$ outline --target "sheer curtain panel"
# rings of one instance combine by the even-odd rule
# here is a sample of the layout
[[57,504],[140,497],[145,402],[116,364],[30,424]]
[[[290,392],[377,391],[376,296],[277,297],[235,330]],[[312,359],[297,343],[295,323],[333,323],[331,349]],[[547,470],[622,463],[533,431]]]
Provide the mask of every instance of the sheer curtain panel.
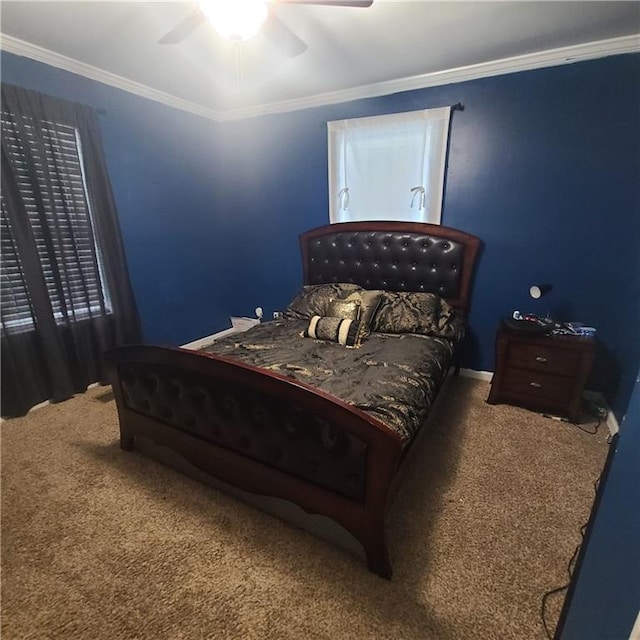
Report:
[[328,122],[330,223],[366,220],[399,220],[421,222],[440,223],[451,107]]
[[91,108],[3,84],[2,93],[0,276],[1,349],[1,395],[3,416],[23,415],[34,405],[45,400],[60,401],[85,390],[90,383],[106,380],[101,356],[105,350],[120,344],[140,341],[139,320],[129,280],[114,202],[104,160],[97,116]]

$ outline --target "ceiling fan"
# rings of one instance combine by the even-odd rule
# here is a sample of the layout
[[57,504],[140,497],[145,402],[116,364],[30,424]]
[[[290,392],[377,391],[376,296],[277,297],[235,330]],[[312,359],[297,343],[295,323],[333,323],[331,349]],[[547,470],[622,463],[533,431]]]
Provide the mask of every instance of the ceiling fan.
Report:
[[287,57],[294,57],[301,54],[307,49],[307,45],[283,22],[273,12],[268,10],[267,4],[301,4],[365,8],[373,5],[373,0],[207,0],[199,3],[199,6],[159,40],[159,45],[178,44],[204,23],[210,21],[219,33],[230,40],[238,42],[247,40],[259,31],[280,48]]

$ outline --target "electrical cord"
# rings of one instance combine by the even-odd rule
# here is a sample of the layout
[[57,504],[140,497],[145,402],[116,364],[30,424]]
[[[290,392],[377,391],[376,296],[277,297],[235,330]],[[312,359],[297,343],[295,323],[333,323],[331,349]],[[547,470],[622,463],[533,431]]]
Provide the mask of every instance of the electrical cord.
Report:
[[[590,411],[589,412],[593,418],[597,419],[597,423],[592,431],[583,427],[580,423],[569,420],[565,418],[556,416],[548,413],[542,413],[543,417],[559,421],[568,423],[582,431],[590,435],[596,435],[603,421],[603,418],[607,418],[607,410],[601,407],[595,401],[588,401],[587,405]],[[611,439],[606,439],[609,444]]]
[[543,417],[567,423],[590,435],[596,435],[602,423],[602,419],[600,415],[595,416],[598,421],[595,426],[593,432],[585,428],[578,423],[570,421],[564,418],[560,418],[550,414],[542,413]]
[[[548,591],[543,595],[541,603],[541,609],[540,613],[543,626],[549,640],[555,639],[552,632],[548,627],[546,619],[546,609],[549,598],[568,589],[571,583],[575,566],[579,551],[583,543],[589,520],[580,527],[580,532],[581,538],[574,551],[567,565],[567,570],[569,581],[564,585]],[[597,494],[598,490],[604,470],[603,470],[593,484],[594,492],[594,501]],[[597,433],[597,428],[600,424],[600,420],[595,430]]]
[[[585,537],[582,534],[581,540],[576,547],[572,555],[568,565],[567,570],[569,577],[569,582],[562,586],[548,591],[543,595],[541,605],[541,619],[546,633],[549,640],[553,640],[553,634],[547,625],[546,616],[546,611],[548,599],[555,594],[560,593],[568,589],[572,577],[573,569],[572,565],[577,557],[579,549]],[[581,532],[585,529],[582,526]]]
[[598,432],[598,430],[602,423],[602,419],[599,415],[598,417],[597,415],[598,421],[593,431],[591,431],[581,426],[579,423],[573,422],[569,423],[571,424],[580,430],[590,435],[596,435]]
[[567,566],[567,570],[569,581],[561,587],[558,587],[548,591],[543,595],[541,605],[541,618],[546,633],[549,640],[553,640],[553,635],[547,624],[546,617],[546,610],[548,599],[552,596],[568,589],[572,578],[574,566],[578,555],[579,550],[584,540],[584,534],[587,526],[586,523],[580,528],[581,537],[580,541],[576,546]]

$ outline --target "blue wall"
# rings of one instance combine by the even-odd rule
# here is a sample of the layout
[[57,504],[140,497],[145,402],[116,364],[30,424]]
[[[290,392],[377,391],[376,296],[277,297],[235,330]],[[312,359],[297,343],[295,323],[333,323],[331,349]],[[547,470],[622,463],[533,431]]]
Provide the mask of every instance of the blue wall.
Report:
[[2,53],[2,81],[97,107],[106,111],[100,117],[106,158],[119,215],[132,282],[142,321],[145,339],[150,342],[180,344],[190,339],[210,334],[213,328],[226,326],[236,295],[237,282],[228,277],[230,254],[226,229],[236,227],[233,217],[238,212],[220,209],[216,203],[223,189],[218,178],[220,168],[227,161],[217,153],[217,129],[211,121],[133,95],[34,61]]
[[[297,234],[328,221],[326,121],[463,102],[466,109],[453,115],[443,223],[478,234],[486,243],[477,275],[471,317],[471,338],[460,364],[474,369],[493,370],[493,338],[500,317],[516,308],[551,313],[564,320],[579,320],[597,327],[602,347],[590,386],[605,393],[619,418],[625,413],[640,359],[640,341],[635,338],[640,321],[640,207],[638,189],[640,170],[640,55],[628,55],[456,84],[302,111],[218,124],[21,57],[2,55],[2,80],[106,109],[102,120],[106,153],[146,340],[176,345],[228,326],[228,314],[252,314],[255,305],[262,304],[267,312],[284,307],[301,282]],[[527,297],[528,286],[535,282],[552,282],[553,292],[537,304]]]
[[[268,312],[284,307],[301,282],[297,234],[328,222],[326,121],[463,102],[466,109],[453,115],[443,223],[475,233],[485,242],[477,277],[471,317],[472,336],[461,365],[492,371],[494,333],[500,317],[516,308],[551,313],[564,320],[579,320],[597,327],[602,348],[590,386],[605,392],[619,420],[626,411],[640,364],[640,192],[640,55],[627,55],[232,123],[216,124],[36,62],[3,53],[2,81],[106,109],[102,121],[106,155],[119,213],[134,288],[147,342],[179,344],[228,326],[228,314],[251,314],[258,303]],[[627,512],[637,512],[640,423],[637,386],[632,407],[626,420],[562,638],[616,638],[627,629],[637,591],[631,572],[637,548]],[[553,282],[554,291],[537,306],[526,296],[529,285],[536,282]],[[589,605],[610,598],[600,610]]]
[[[562,320],[578,320],[597,327],[601,348],[590,386],[605,393],[620,419],[627,405],[640,357],[637,329],[640,324],[640,82],[640,55],[631,55],[505,76],[239,122],[224,126],[223,144],[237,164],[226,167],[231,174],[247,175],[246,188],[229,194],[229,202],[241,200],[244,220],[262,231],[247,239],[247,250],[254,259],[243,273],[242,284],[248,300],[261,298],[267,306],[285,304],[299,281],[297,236],[300,231],[328,222],[326,121],[463,102],[466,109],[453,115],[443,223],[479,235],[486,243],[477,277],[470,321],[473,333],[461,365],[476,369],[493,370],[493,339],[500,317],[516,308],[554,315]],[[553,292],[536,304],[527,295],[530,284],[538,282],[553,282]]]
[[595,518],[561,636],[561,640],[628,640],[640,606],[640,376],[639,372],[627,414],[624,421],[602,495],[600,506]]

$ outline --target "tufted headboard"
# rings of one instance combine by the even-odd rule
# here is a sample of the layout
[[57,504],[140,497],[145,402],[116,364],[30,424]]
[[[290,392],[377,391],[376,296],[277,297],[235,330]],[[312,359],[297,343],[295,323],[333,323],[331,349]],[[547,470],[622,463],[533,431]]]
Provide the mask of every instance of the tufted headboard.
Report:
[[480,239],[467,233],[443,226],[421,223],[372,221],[333,224],[308,231],[300,235],[304,278],[304,284],[319,284],[337,282],[355,283],[367,289],[437,293],[457,308],[467,311],[470,303],[471,279],[475,262],[481,243]]

